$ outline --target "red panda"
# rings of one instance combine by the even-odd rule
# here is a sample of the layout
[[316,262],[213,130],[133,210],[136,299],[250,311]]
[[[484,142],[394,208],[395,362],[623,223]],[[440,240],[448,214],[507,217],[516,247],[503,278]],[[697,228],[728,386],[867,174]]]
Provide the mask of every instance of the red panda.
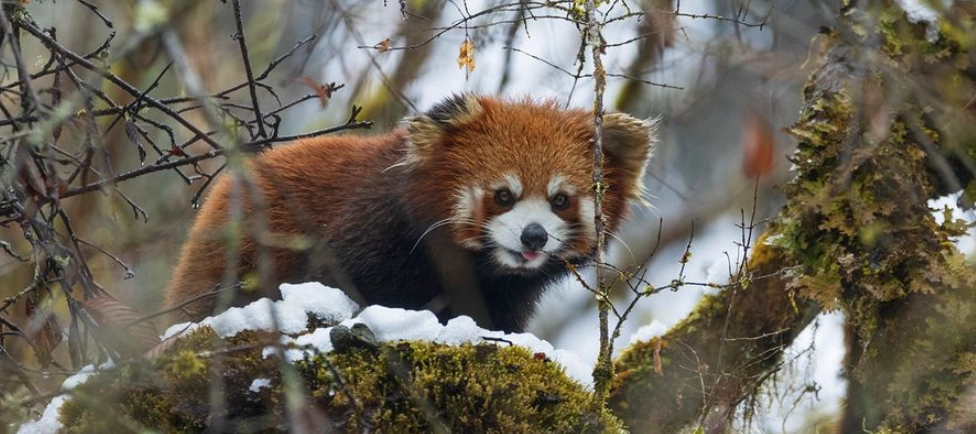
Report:
[[[442,321],[463,313],[473,317],[481,326],[512,332],[522,331],[546,285],[568,274],[568,264],[580,265],[593,259],[596,247],[592,172],[594,128],[590,111],[560,109],[555,102],[506,101],[484,96],[454,95],[390,134],[372,137],[330,136],[301,140],[268,151],[248,161],[242,175],[225,175],[215,182],[193,226],[167,290],[167,304],[181,312],[183,319],[199,320],[219,307],[244,304],[261,296],[276,296],[278,283],[316,281],[345,289],[358,303],[434,310]],[[640,201],[643,174],[652,149],[652,125],[621,113],[606,113],[603,126],[606,190],[603,207],[608,232],[617,229],[631,202]],[[203,297],[222,284],[242,280],[252,282],[229,296]]]

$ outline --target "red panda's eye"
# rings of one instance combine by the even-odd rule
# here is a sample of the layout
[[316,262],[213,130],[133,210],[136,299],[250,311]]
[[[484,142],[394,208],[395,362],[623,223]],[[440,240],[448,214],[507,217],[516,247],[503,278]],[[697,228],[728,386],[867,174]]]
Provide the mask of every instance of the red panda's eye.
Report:
[[510,206],[514,204],[515,200],[514,196],[510,190],[506,189],[500,189],[495,192],[494,198],[497,204],[504,206]]
[[555,209],[559,210],[563,210],[567,208],[569,204],[569,199],[567,195],[562,193],[555,194],[550,200],[551,204]]

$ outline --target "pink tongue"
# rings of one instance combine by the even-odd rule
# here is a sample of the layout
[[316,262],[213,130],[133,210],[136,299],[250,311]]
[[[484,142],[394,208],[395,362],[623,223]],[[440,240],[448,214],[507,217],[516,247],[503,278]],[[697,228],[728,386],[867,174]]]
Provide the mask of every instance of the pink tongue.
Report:
[[531,261],[539,257],[540,253],[536,251],[523,251],[521,253],[524,259],[528,260],[526,261]]

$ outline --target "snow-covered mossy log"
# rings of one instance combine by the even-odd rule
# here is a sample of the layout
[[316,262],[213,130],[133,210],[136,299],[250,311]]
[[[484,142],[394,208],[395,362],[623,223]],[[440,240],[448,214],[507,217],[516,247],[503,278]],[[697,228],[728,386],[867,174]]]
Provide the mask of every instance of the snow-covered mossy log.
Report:
[[[592,413],[592,394],[580,380],[581,366],[573,364],[570,356],[529,335],[510,335],[478,329],[469,318],[459,318],[442,327],[432,314],[372,306],[350,320],[351,302],[334,289],[308,284],[302,286],[282,285],[284,300],[272,303],[266,299],[201,322],[140,360],[124,362],[94,375],[70,390],[59,411],[60,432],[77,433],[135,432],[147,429],[168,432],[268,432],[300,430],[303,425],[323,432],[553,432],[619,432],[623,426],[613,415]],[[415,336],[415,340],[398,340],[397,336]],[[487,334],[498,340],[481,340]],[[300,330],[308,317],[308,328]]]
[[137,431],[142,427],[170,432],[203,432],[217,423],[234,432],[286,431],[294,423],[312,423],[328,432],[608,432],[619,431],[620,423],[610,415],[596,415],[589,412],[590,393],[563,373],[562,367],[522,347],[488,343],[453,346],[421,341],[370,344],[366,341],[290,364],[262,353],[275,336],[265,332],[245,331],[231,338],[221,339],[209,327],[201,327],[152,360],[136,361],[94,376],[72,391],[59,416],[65,433],[96,433]]

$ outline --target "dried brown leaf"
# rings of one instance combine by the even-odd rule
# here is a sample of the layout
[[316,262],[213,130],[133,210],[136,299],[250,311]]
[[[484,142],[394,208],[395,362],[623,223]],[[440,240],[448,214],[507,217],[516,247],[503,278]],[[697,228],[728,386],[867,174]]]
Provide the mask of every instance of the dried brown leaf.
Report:
[[142,314],[134,309],[125,305],[117,300],[106,296],[102,296],[86,300],[81,303],[85,310],[99,326],[99,337],[106,346],[125,356],[136,356],[159,344],[158,334],[151,322],[142,320]]
[[475,48],[473,43],[466,37],[465,40],[461,43],[458,58],[457,60],[459,68],[466,69],[466,74],[472,73],[475,68]]
[[326,84],[322,84],[310,77],[306,76],[300,76],[296,80],[309,87],[318,97],[321,107],[325,108],[329,101],[334,90],[335,83]]
[[32,297],[27,297],[25,309],[27,316],[31,317],[31,324],[27,327],[26,331],[37,360],[40,366],[46,368],[53,360],[52,352],[63,340],[63,336],[60,325],[56,317],[49,312],[36,309],[37,301]]
[[375,49],[380,53],[384,53],[390,49],[391,43],[389,38],[385,39],[379,43],[376,44],[372,47]]
[[50,315],[44,322],[40,329],[34,336],[34,347],[37,360],[41,367],[48,367],[53,360],[52,351],[63,341],[63,337],[60,325],[55,316]]
[[772,127],[767,120],[754,114],[747,117],[743,131],[742,145],[743,149],[743,161],[742,169],[745,176],[751,179],[763,177],[770,175],[774,166],[774,157],[775,143]]
[[127,137],[132,143],[136,145],[139,157],[140,163],[144,163],[147,155],[138,127],[133,119],[127,117],[124,124],[124,130]]
[[145,359],[151,360],[156,358],[161,354],[165,352],[174,346],[174,344],[187,334],[189,327],[159,342],[148,350],[141,356]]
[[28,159],[23,161],[19,168],[19,182],[24,188],[27,194],[38,200],[46,198],[47,188],[47,183],[44,177],[35,165],[33,160]]

